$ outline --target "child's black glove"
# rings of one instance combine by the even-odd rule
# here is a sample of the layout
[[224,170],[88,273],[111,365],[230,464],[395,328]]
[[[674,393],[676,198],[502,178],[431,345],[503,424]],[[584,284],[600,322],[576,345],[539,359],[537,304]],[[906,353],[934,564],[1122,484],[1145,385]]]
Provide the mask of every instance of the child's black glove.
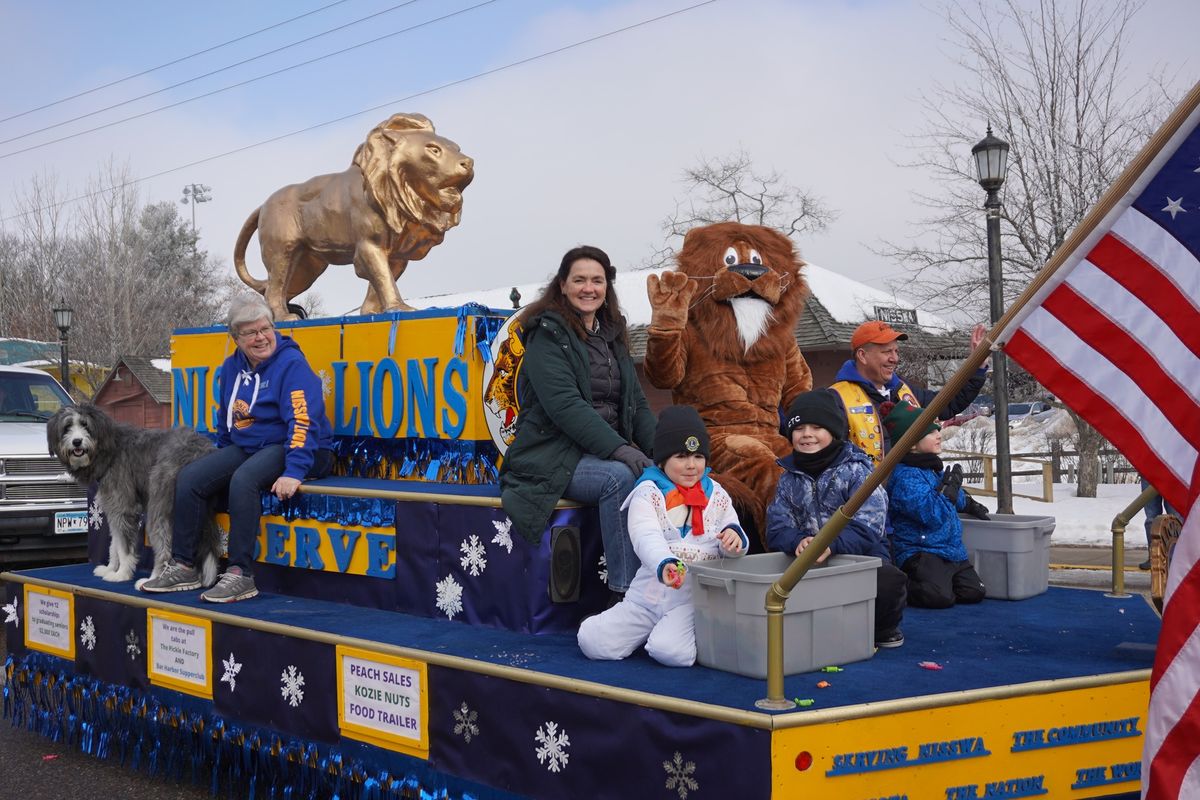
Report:
[[939,489],[944,496],[953,504],[957,504],[958,495],[963,483],[963,476],[961,464],[956,463],[952,466],[945,469],[942,478]]
[[990,518],[988,509],[982,504],[969,495],[964,489],[963,491],[965,502],[963,513],[980,520],[989,520]]

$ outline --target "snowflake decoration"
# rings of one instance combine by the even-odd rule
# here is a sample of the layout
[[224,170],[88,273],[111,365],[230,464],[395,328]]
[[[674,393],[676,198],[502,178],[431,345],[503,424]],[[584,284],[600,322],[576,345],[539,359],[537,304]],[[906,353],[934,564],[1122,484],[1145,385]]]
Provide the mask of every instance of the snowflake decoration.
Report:
[[18,611],[19,601],[19,597],[14,597],[12,602],[3,606],[3,610],[5,613],[5,623],[12,623],[19,628],[20,622],[20,617]]
[[231,693],[236,690],[236,677],[241,670],[243,665],[235,661],[235,655],[231,652],[228,659],[223,659],[221,663],[224,669],[224,673],[219,681],[229,683]]
[[289,665],[285,671],[281,673],[281,694],[293,708],[298,707],[304,698],[304,692],[302,688],[306,683],[303,674],[298,671],[294,665]]
[[80,626],[80,642],[90,651],[94,649],[97,639],[96,640],[95,625],[92,616],[88,615],[83,621]]
[[453,732],[455,736],[462,736],[466,743],[470,743],[472,738],[479,735],[480,730],[476,722],[478,715],[476,711],[469,708],[464,700],[459,708],[453,712],[453,717],[455,721]]
[[141,654],[140,640],[135,631],[131,628],[128,632],[125,638],[126,650],[129,654],[130,660],[135,660],[137,656]]
[[512,520],[507,518],[503,521],[493,520],[492,523],[497,532],[490,542],[505,548],[508,554],[511,554],[513,549],[513,542],[511,531]]
[[463,611],[462,594],[462,586],[457,583],[452,576],[447,576],[436,584],[436,607],[452,619],[454,615]]
[[464,554],[460,561],[462,568],[468,571],[471,576],[478,576],[486,569],[487,563],[485,546],[476,535],[472,534],[469,539],[460,543],[460,551]]
[[540,745],[535,752],[540,764],[548,761],[547,767],[550,772],[557,773],[567,766],[569,755],[567,751],[570,745],[569,737],[565,730],[559,732],[557,722],[546,721],[543,726],[539,726],[534,739]]
[[104,514],[97,501],[93,500],[88,509],[88,524],[90,529],[99,530],[104,523]]
[[676,789],[680,800],[686,800],[689,791],[698,791],[700,787],[697,781],[693,778],[696,768],[695,761],[684,762],[680,752],[676,751],[672,761],[663,761],[662,765],[667,774],[665,788],[669,790]]
[[332,378],[325,369],[317,370],[317,375],[320,380],[322,388],[322,395],[327,398],[331,396],[333,389],[333,382]]
[[606,556],[602,554],[600,557],[598,564],[598,573],[601,583],[607,583],[608,574]]

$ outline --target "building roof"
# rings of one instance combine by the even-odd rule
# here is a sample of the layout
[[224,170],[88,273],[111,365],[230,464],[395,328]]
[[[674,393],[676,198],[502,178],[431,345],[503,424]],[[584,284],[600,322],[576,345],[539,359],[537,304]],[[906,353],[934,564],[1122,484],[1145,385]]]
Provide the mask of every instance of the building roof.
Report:
[[169,358],[131,355],[122,355],[99,388],[102,388],[114,379],[121,367],[125,366],[129,372],[146,390],[155,401],[161,404],[170,404],[172,400],[172,388]]

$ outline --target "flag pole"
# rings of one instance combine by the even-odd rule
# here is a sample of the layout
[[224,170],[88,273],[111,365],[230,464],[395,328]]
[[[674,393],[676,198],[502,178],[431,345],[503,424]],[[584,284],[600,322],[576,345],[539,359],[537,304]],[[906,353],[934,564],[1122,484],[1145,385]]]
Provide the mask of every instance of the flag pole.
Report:
[[1200,82],[1197,82],[1138,154],[1131,161],[1020,295],[995,324],[972,354],[965,360],[901,438],[895,442],[883,460],[844,505],[835,512],[809,545],[769,588],[765,600],[768,648],[767,697],[756,701],[757,707],[773,710],[789,709],[795,705],[784,696],[783,653],[783,611],[791,591],[834,540],[874,490],[886,480],[896,465],[921,437],[922,433],[990,355],[993,348],[1000,349],[999,339],[1020,312],[1094,232],[1097,227],[1128,194],[1162,149],[1200,105]]

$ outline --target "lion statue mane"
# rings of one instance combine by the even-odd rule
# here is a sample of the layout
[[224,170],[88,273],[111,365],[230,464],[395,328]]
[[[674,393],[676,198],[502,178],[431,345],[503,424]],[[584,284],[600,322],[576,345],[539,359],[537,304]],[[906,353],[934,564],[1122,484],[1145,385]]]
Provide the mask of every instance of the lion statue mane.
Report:
[[780,432],[780,410],[812,385],[810,370],[792,333],[808,294],[803,267],[791,240],[776,230],[727,221],[690,230],[677,257],[677,270],[649,276],[647,288],[652,310],[644,367],[651,384],[672,391],[673,402],[697,408],[711,436],[711,467],[740,508],[749,512],[761,538],[765,543],[765,509],[773,497],[781,471],[776,459],[792,451],[790,443]]
[[[355,153],[350,167],[341,173],[322,175],[279,189],[251,214],[241,229],[234,251],[235,268],[242,281],[263,295],[278,321],[298,317],[287,308],[290,300],[308,289],[330,264],[353,264],[357,275],[370,283],[360,313],[411,309],[402,299],[395,283],[411,261],[423,258],[461,218],[462,193],[474,176],[472,159],[464,155],[455,143],[435,133],[432,121],[420,114],[397,114],[373,128]],[[256,279],[246,270],[245,251],[256,229],[267,279]]]

